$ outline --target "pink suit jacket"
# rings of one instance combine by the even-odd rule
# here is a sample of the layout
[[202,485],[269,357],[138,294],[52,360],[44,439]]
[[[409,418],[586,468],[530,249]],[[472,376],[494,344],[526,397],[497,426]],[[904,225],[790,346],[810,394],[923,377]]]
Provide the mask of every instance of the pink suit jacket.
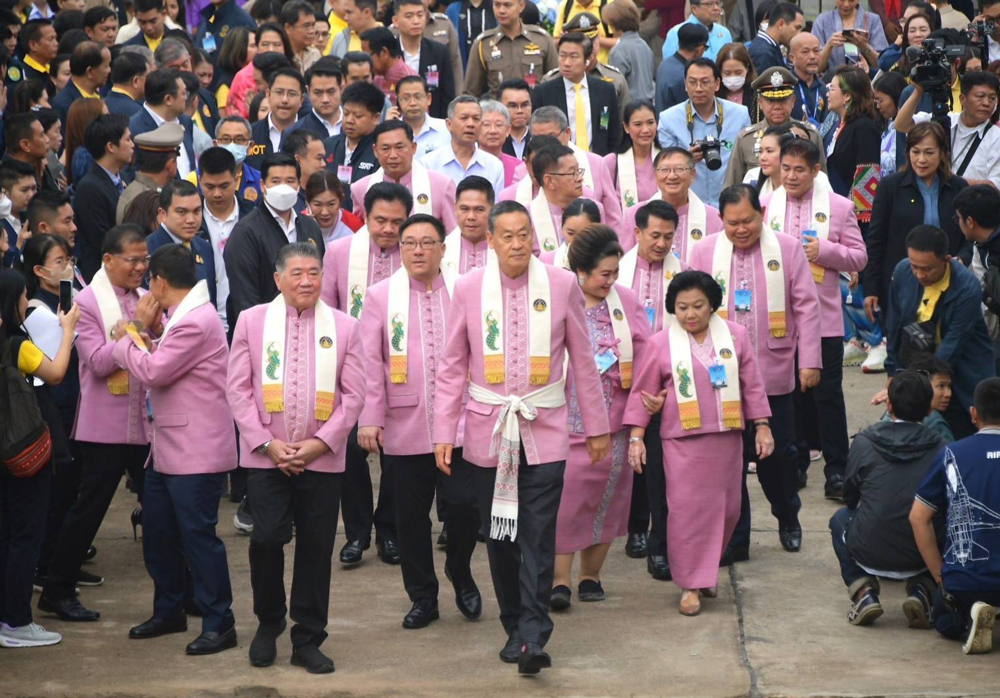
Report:
[[128,336],[119,339],[112,352],[115,361],[149,388],[153,414],[151,460],[155,471],[172,475],[186,475],[225,472],[234,469],[237,463],[236,439],[232,415],[226,400],[226,376],[229,354],[225,331],[217,311],[210,302],[191,311],[172,328],[161,345],[150,354],[139,349]]
[[[785,270],[785,300],[787,331],[785,337],[774,337],[769,334],[764,277],[764,263],[759,244],[754,247],[754,277],[756,281],[756,293],[752,303],[760,340],[756,343],[757,356],[768,395],[784,395],[795,390],[796,360],[799,368],[822,368],[819,300],[811,272],[798,240],[787,235],[776,233]],[[711,274],[712,259],[716,242],[726,233],[717,233],[706,238],[696,244],[691,254],[691,267]],[[725,303],[730,320],[735,318],[733,289],[729,288]]]
[[[424,283],[410,279],[410,291],[407,336],[407,383],[395,384],[390,382],[389,359],[390,354],[387,327],[388,314],[389,280],[378,283],[369,290],[361,323],[365,349],[366,367],[372,379],[368,383],[364,409],[358,422],[359,427],[375,426],[384,428],[384,452],[389,455],[413,455],[433,453],[431,438],[431,426],[435,420],[434,404],[427,404],[426,361],[424,354],[424,342],[436,342],[439,338],[432,335],[430,323],[423,323],[418,295],[425,293]],[[433,286],[438,292],[445,319],[442,325],[446,328],[450,302],[443,278],[439,275]],[[461,447],[462,441],[460,433],[454,447]]]
[[[462,410],[462,396],[471,371],[471,381],[500,395],[508,395],[508,384],[486,384],[484,374],[481,291],[485,270],[480,269],[465,274],[457,280],[448,321],[448,340],[439,364],[435,408],[434,443],[455,444]],[[564,270],[545,266],[550,282],[551,332],[549,384],[561,380],[564,352],[569,351],[570,363],[576,376],[581,413],[587,437],[609,434],[609,424],[599,377],[586,326],[583,297],[574,275]],[[520,418],[522,442],[529,466],[565,460],[568,455],[567,406],[556,408],[539,408],[537,418],[532,423]],[[482,467],[496,467],[498,456],[488,453],[499,408],[470,400],[465,409],[465,442],[463,457],[469,462]],[[527,286],[528,273],[512,280],[501,273],[501,281],[505,299],[505,317],[512,311],[506,306],[507,290]],[[510,351],[509,338],[505,327],[504,350]],[[526,313],[533,312],[529,298]],[[543,386],[529,386],[528,393]]]
[[[283,413],[265,412],[261,384],[261,367],[264,321],[268,304],[261,304],[240,314],[234,333],[230,355],[227,383],[228,402],[240,433],[240,466],[254,468],[276,468],[267,455],[257,453],[253,450],[271,439],[288,440]],[[306,439],[320,438],[330,449],[308,465],[307,469],[320,472],[343,472],[345,467],[345,447],[347,439],[363,408],[367,377],[365,373],[360,323],[335,309],[337,378],[333,414],[325,422],[314,419],[316,358],[314,350],[314,309],[302,313],[302,318],[309,321],[308,344],[310,351],[309,391]],[[295,309],[288,305],[288,314],[296,313]]]
[[[637,201],[642,202],[647,200],[656,194],[658,190],[653,163],[653,156],[652,151],[643,163],[636,163],[635,171],[636,175]],[[604,162],[614,186],[620,202],[621,198],[621,191],[618,173],[617,153],[610,153],[603,157]]]
[[[448,176],[435,171],[427,170],[432,193],[431,197],[432,215],[440,220],[444,224],[446,232],[450,232],[458,225],[455,215],[456,193],[456,183]],[[368,175],[351,184],[351,195],[353,203],[353,211],[363,221],[365,217],[364,200],[365,195],[370,187],[369,181],[373,175]],[[399,183],[412,193],[412,173],[409,173],[397,181],[386,175],[383,181],[393,183]]]
[[[656,274],[661,278],[663,274],[663,262],[651,264],[637,255],[635,272],[632,283],[631,290],[638,306],[641,310],[644,323],[651,332],[658,332],[663,328],[666,312],[665,304],[667,284],[661,281],[661,295],[655,299],[650,299],[654,312],[654,322],[652,328],[649,324],[645,309],[645,299],[641,297],[643,274]],[[686,262],[680,260],[681,271],[687,271],[690,267]]]
[[[93,289],[90,285],[74,298],[80,309],[80,318],[76,327],[77,336],[75,344],[79,355],[80,395],[72,438],[80,441],[115,444],[146,445],[149,441],[146,431],[145,386],[132,384],[140,379],[130,377],[130,395],[111,395],[107,385],[107,378],[120,367],[113,357],[115,343],[107,337]],[[139,296],[144,295],[145,291],[138,289]],[[115,287],[116,294],[123,290]]]
[[[649,202],[645,200],[638,204],[628,208],[624,215],[624,223],[619,236],[623,248],[626,252],[636,244],[635,230],[636,226],[635,219],[639,208]],[[681,259],[684,260],[688,255],[687,247],[689,240],[687,236],[688,230],[687,218],[689,206],[686,204],[677,210],[679,219],[675,240],[675,247],[681,254]],[[701,232],[706,236],[722,231],[724,227],[719,211],[706,203],[706,230]]]
[[[622,210],[619,196],[611,180],[611,176],[601,156],[591,153],[587,153],[590,169],[592,173],[594,188],[594,194],[590,196],[585,188],[584,196],[592,198],[604,207],[606,217],[604,223],[618,230],[622,222]],[[527,175],[526,167],[523,162],[515,171],[513,181],[514,185]],[[501,196],[497,200],[504,200]],[[507,187],[504,191],[511,188]]]
[[[716,390],[712,386],[708,371],[697,359],[693,358],[693,376],[698,397],[701,427],[685,431],[681,425],[678,404],[673,385],[672,366],[669,343],[669,331],[660,331],[653,335],[647,343],[644,360],[638,369],[628,401],[623,420],[628,425],[647,427],[651,418],[640,401],[642,391],[654,395],[665,389],[667,398],[662,411],[660,434],[662,440],[722,432]],[[757,360],[745,328],[727,320],[739,364],[740,392],[744,425],[752,420],[770,417],[771,412]]]
[[[321,295],[322,300],[333,308],[346,312],[350,297],[347,286],[348,282],[349,256],[350,246],[354,236],[350,236],[336,240],[328,246],[324,255],[322,288]],[[373,240],[370,242],[368,283],[370,288],[373,272],[373,259],[383,253]],[[392,272],[396,271],[401,265],[400,248],[396,245],[387,252]]]
[[[830,198],[831,209],[829,235],[826,240],[819,240],[819,256],[815,263],[827,269],[822,283],[816,285],[821,309],[821,337],[843,337],[843,322],[842,297],[838,272],[862,272],[867,264],[867,250],[860,232],[852,201],[831,191]],[[783,232],[801,241],[801,231],[815,228],[811,207],[811,192],[800,199],[787,198]],[[770,194],[760,202],[765,208],[774,194]],[[766,209],[763,220],[768,221]]]

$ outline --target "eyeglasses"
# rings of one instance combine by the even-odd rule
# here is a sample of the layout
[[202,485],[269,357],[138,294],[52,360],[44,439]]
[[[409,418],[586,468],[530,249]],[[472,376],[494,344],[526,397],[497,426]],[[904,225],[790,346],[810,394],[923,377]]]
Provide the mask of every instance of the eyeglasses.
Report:
[[414,251],[419,246],[421,250],[432,250],[437,245],[442,243],[438,240],[428,239],[416,240],[408,239],[400,242],[401,248],[409,252]]
[[677,174],[682,175],[694,168],[688,167],[659,167],[654,169],[657,173],[670,174],[674,173]]
[[148,266],[152,257],[148,256],[142,257],[125,257],[120,254],[114,253],[113,256],[122,260],[127,264],[134,267],[139,266]]
[[276,97],[280,99],[287,98],[292,100],[297,99],[301,96],[301,92],[294,90],[276,89],[278,90],[271,90],[271,93]]
[[75,268],[77,262],[77,258],[75,256],[71,256],[62,260],[62,264],[58,265],[62,268],[66,268],[67,266]]
[[587,171],[583,168],[579,168],[568,172],[551,172],[546,174],[554,176],[571,176],[582,179]]
[[219,145],[227,145],[234,144],[241,146],[248,145],[250,141],[248,138],[242,137],[231,137],[228,136],[224,137],[217,138]]

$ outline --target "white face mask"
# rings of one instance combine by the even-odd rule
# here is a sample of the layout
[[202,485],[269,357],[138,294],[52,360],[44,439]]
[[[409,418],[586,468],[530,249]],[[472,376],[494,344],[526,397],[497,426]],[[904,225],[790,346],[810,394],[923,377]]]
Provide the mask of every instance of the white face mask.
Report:
[[769,25],[769,21],[762,21],[760,24],[760,31],[766,31]]
[[746,79],[746,75],[736,75],[732,76],[726,76],[722,78],[722,83],[728,90],[733,91],[739,90],[744,86]]
[[264,188],[264,199],[275,210],[282,212],[292,209],[296,202],[298,197],[298,190],[286,184],[282,184]]

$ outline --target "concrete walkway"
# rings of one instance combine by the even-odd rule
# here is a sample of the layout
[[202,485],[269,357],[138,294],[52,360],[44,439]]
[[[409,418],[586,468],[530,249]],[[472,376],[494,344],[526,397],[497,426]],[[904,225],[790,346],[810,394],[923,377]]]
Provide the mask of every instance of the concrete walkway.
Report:
[[[521,677],[496,657],[505,638],[499,623],[484,548],[476,549],[473,570],[484,596],[484,619],[468,623],[455,609],[451,590],[443,575],[443,553],[436,560],[442,584],[440,620],[420,631],[405,631],[399,626],[409,607],[398,568],[382,564],[371,549],[359,569],[343,570],[335,563],[332,581],[329,638],[322,648],[335,659],[337,671],[318,678],[289,665],[290,643],[287,632],[279,642],[278,662],[269,669],[253,669],[246,659],[256,624],[252,612],[246,538],[235,534],[230,522],[236,505],[222,503],[220,528],[229,552],[240,647],[213,657],[185,657],[182,648],[198,634],[199,620],[191,618],[188,633],[145,641],[128,641],[127,629],[150,616],[153,589],[142,563],[140,543],[133,543],[127,517],[135,499],[122,488],[96,540],[100,553],[88,569],[108,578],[104,586],[82,591],[82,603],[103,613],[100,623],[74,625],[36,614],[36,622],[65,634],[62,645],[32,650],[0,650],[0,696],[476,696],[511,695],[582,696],[1000,696],[1000,655],[963,656],[960,647],[933,632],[908,630],[900,606],[905,596],[902,585],[886,583],[881,597],[887,613],[870,628],[855,628],[847,623],[848,600],[830,544],[827,522],[837,505],[823,499],[821,467],[816,467],[803,496],[804,545],[797,556],[782,552],[766,502],[756,482],[750,482],[755,517],[750,561],[720,571],[719,598],[703,601],[703,614],[691,619],[678,615],[679,589],[673,584],[651,580],[642,561],[627,559],[619,542],[609,556],[602,581],[609,598],[603,603],[575,605],[558,617],[549,649],[555,666],[536,678]],[[867,377],[852,368],[845,379],[852,433],[878,418],[880,411],[867,405],[869,396],[883,384],[884,376]]]

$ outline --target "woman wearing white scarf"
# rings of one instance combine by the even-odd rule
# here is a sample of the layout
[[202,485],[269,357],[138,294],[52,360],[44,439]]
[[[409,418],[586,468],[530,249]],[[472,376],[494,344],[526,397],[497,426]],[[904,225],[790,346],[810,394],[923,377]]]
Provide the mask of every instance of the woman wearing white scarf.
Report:
[[584,198],[575,199],[563,212],[562,219],[562,233],[564,241],[556,250],[542,253],[538,258],[543,262],[550,265],[569,270],[568,253],[569,246],[576,234],[593,224],[601,222],[600,210],[594,201]]
[[637,366],[650,331],[640,306],[629,289],[614,284],[622,251],[615,232],[608,226],[595,224],[577,234],[569,251],[569,263],[578,280],[586,304],[586,326],[603,387],[604,406],[608,411],[612,437],[610,454],[592,466],[585,443],[578,395],[572,372],[567,375],[568,419],[570,446],[556,528],[556,561],[552,597],[553,611],[569,608],[571,596],[571,571],[575,553],[580,552],[581,560],[578,594],[581,601],[600,601],[606,597],[600,582],[600,571],[611,544],[615,538],[626,534],[631,501],[632,473],[627,464],[627,433],[621,421],[632,380],[633,366]]
[[644,100],[636,100],[625,106],[623,124],[626,135],[617,153],[612,153],[604,157],[604,163],[612,177],[620,200],[623,211],[648,199],[657,193],[656,182],[653,169],[653,160],[659,150],[656,143],[657,116],[653,104]]
[[[629,456],[631,466],[641,472],[647,458],[643,438],[652,413],[662,410],[661,436],[668,502],[667,549],[673,580],[683,589],[679,611],[688,616],[700,612],[700,594],[715,597],[720,557],[740,518],[744,428],[749,421],[754,423],[756,452],[762,458],[770,454],[774,446],[767,419],[771,414],[754,353],[745,329],[716,315],[722,303],[722,289],[707,273],[691,270],[675,276],[667,292],[666,307],[676,320],[649,340],[644,360],[638,369],[622,423],[631,425]],[[665,400],[654,397],[665,390]]]

